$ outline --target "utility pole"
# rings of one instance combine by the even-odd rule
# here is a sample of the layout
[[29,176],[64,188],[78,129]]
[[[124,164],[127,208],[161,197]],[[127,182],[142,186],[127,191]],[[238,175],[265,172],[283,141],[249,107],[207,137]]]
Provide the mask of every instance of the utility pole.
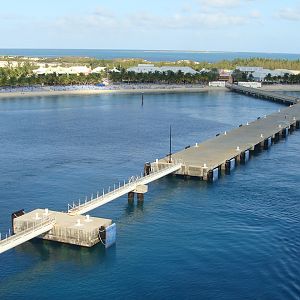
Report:
[[169,163],[173,162],[172,161],[172,128],[170,124],[169,140]]

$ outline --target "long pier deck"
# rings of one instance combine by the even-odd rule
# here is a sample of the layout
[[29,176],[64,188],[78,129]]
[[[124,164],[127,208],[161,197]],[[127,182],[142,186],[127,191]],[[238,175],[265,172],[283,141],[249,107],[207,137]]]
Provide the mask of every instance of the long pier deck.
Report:
[[[258,119],[250,123],[245,124],[228,132],[225,132],[213,138],[173,154],[172,155],[172,162],[182,162],[182,168],[175,173],[179,175],[199,177],[204,180],[210,180],[214,179],[213,172],[220,174],[221,170],[229,171],[239,162],[244,162],[248,160],[250,151],[254,151],[260,148],[268,148],[281,137],[287,136],[289,132],[299,127],[300,113],[300,102],[273,114]],[[150,164],[154,170],[158,170],[169,164],[169,156],[168,156]]]
[[226,87],[229,89],[234,92],[240,93],[251,96],[259,98],[261,98],[275,102],[291,105],[298,103],[300,100],[299,98],[294,96],[282,94],[270,91],[265,91],[261,89],[252,88],[234,84],[228,84],[227,82]]

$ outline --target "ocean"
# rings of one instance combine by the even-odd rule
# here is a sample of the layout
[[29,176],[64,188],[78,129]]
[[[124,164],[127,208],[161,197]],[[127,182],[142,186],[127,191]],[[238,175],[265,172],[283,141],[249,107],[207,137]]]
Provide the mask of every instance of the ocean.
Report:
[[184,60],[201,61],[214,62],[222,60],[232,60],[236,58],[249,58],[254,57],[275,59],[298,60],[300,59],[300,54],[274,53],[246,52],[216,52],[176,51],[136,50],[128,50],[82,49],[0,49],[0,55],[14,55],[34,57],[57,57],[68,56],[91,57],[99,59],[112,59],[121,58],[125,59],[136,58],[144,59],[150,61],[173,61]]
[[[215,184],[173,177],[168,177],[150,184],[143,206],[129,207],[125,196],[91,212],[92,216],[111,218],[117,223],[117,244],[106,250],[99,244],[90,249],[37,240],[26,243],[0,256],[0,299],[222,299],[299,299],[300,291],[300,172],[300,131],[296,132],[267,150],[256,155],[244,166],[240,166],[229,176],[223,176]],[[141,172],[146,161],[152,161],[167,154],[169,149],[169,124],[173,130],[173,150],[176,151],[257,118],[277,111],[282,105],[223,91],[216,92],[181,94],[144,94],[144,106],[139,95],[62,96],[6,99],[0,99],[0,170],[0,230],[3,234],[10,226],[10,214],[19,209],[47,208],[60,211],[67,210],[67,204]]]

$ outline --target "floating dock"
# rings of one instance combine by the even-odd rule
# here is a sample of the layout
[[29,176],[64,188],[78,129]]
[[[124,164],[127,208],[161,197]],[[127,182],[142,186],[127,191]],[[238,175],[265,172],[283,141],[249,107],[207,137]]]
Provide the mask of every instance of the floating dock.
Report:
[[48,231],[38,236],[43,239],[87,247],[91,247],[99,242],[100,242],[100,234],[101,230],[106,231],[104,230],[112,224],[112,220],[87,216],[80,216],[82,215],[72,216],[66,213],[53,211],[46,209],[36,209],[14,219],[13,226],[14,233],[18,234],[19,233],[34,227],[41,221],[46,218],[54,220],[52,228]]

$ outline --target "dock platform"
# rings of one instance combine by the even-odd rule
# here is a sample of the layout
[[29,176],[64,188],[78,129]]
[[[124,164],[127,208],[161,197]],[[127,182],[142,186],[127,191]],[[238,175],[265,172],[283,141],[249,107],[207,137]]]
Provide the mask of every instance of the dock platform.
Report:
[[112,220],[94,217],[78,215],[76,216],[72,216],[66,213],[41,209],[36,209],[14,219],[14,231],[16,234],[24,232],[29,228],[33,228],[39,221],[46,217],[50,218],[55,221],[53,227],[48,231],[38,236],[43,239],[81,246],[90,247],[100,242],[99,234],[101,230],[103,230],[112,224]]
[[[211,139],[194,145],[171,155],[172,163],[177,162],[181,162],[182,168],[174,174],[180,175],[198,177],[204,180],[215,180],[222,170],[228,172],[239,162],[245,162],[249,157],[250,151],[254,151],[258,149],[269,147],[280,138],[288,135],[292,131],[299,127],[300,113],[300,104],[295,104],[276,113],[258,119],[253,122],[245,124],[228,132],[224,132]],[[157,170],[164,168],[170,163],[170,159],[167,155],[166,157],[151,163],[151,168]]]

